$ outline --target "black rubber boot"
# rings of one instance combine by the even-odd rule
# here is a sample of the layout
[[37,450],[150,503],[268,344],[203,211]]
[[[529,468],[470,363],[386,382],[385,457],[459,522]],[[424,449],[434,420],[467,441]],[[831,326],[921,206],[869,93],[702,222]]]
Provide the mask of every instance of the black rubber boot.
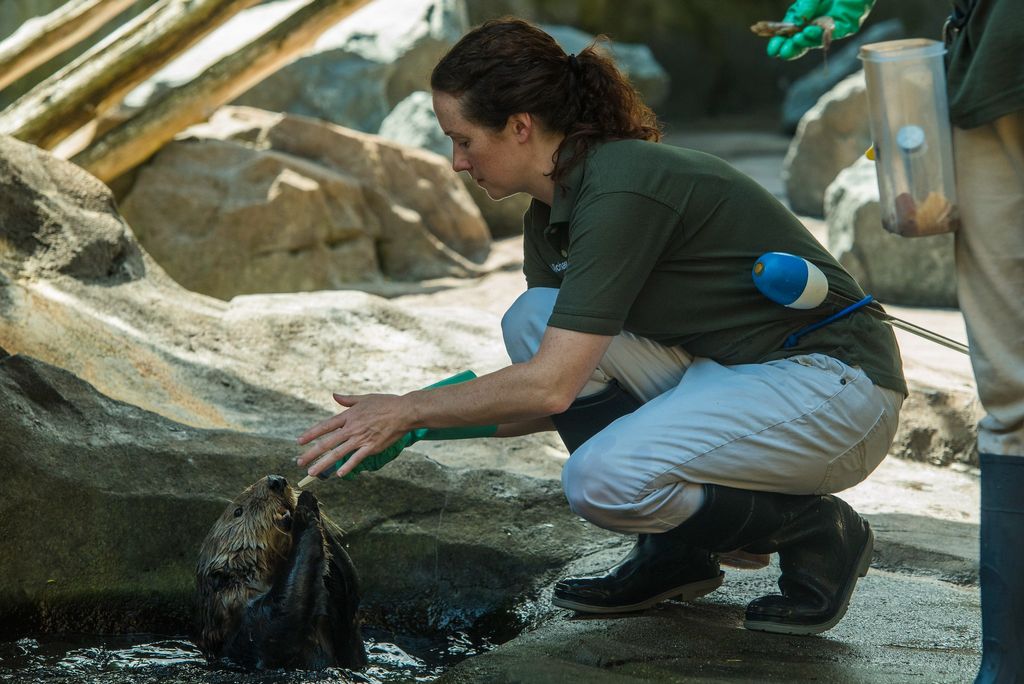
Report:
[[980,582],[981,586],[983,657],[975,684],[1009,684],[1024,681],[1024,550],[1020,538],[1024,525],[1024,456],[981,454]]
[[873,554],[874,537],[869,524],[842,500],[830,495],[819,496],[799,519],[770,536],[768,541],[755,544],[750,547],[765,552],[778,550],[781,575],[778,581],[781,593],[760,598],[748,604],[744,625],[747,629],[798,635],[824,632],[837,624],[845,614],[858,578],[866,576]]
[[712,592],[722,584],[724,574],[720,570],[717,558],[708,551],[683,544],[662,534],[641,534],[632,550],[624,559],[602,576],[563,579],[556,584],[552,604],[581,612],[602,613],[619,613],[643,610],[669,598],[688,601]]
[[617,381],[612,380],[604,389],[597,393],[577,400],[563,413],[551,416],[558,433],[570,454],[576,451],[581,445],[620,417],[627,415],[640,407],[641,403],[620,386]]
[[816,634],[831,628],[844,616],[858,577],[866,575],[873,552],[873,536],[868,523],[843,501],[831,495],[790,495],[742,490],[705,484],[705,502],[697,514],[666,534],[684,543],[717,551],[743,548],[754,553],[778,553],[782,574],[778,582],[782,593],[756,599],[747,606],[745,625],[748,629],[793,634]]
[[[613,613],[642,610],[668,598],[677,597],[687,600],[709,593],[721,585],[723,576],[716,561],[709,552],[665,540],[661,534],[641,534],[630,553],[604,575],[563,579],[555,585],[553,605],[582,612]],[[576,401],[567,411],[551,418],[570,453],[618,418],[638,408],[641,404],[614,381],[599,393]]]

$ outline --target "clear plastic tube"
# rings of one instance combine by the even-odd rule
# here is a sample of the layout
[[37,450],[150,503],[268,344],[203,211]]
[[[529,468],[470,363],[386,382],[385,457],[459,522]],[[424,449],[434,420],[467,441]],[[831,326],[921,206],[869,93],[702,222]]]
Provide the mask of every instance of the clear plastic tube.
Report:
[[871,129],[878,180],[883,226],[890,232],[907,237],[918,237],[955,231],[959,224],[943,56],[946,50],[941,42],[925,39],[908,39],[869,44],[861,47],[859,55],[864,64]]

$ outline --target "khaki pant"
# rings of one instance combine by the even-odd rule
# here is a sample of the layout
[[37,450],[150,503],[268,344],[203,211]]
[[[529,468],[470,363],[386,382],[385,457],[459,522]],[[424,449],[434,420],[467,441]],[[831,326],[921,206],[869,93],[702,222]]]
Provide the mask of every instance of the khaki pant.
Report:
[[956,259],[959,303],[966,322],[972,361],[980,398],[987,414],[979,425],[978,447],[982,453],[1024,456],[1024,112],[1017,112],[985,125],[967,130],[954,128],[954,151],[962,226],[956,235]]
[[[821,353],[758,364],[722,365],[624,332],[616,336],[581,396],[592,393],[613,377],[644,404],[634,412],[617,420],[573,452],[562,473],[563,487],[572,510],[598,526],[622,533],[655,533],[674,528],[698,510],[703,500],[702,482],[752,490],[800,494],[839,492],[864,480],[885,457],[896,431],[903,394],[875,386],[861,370]],[[506,346],[513,362],[523,362],[535,355],[557,296],[557,289],[532,288],[518,298],[502,321]]]

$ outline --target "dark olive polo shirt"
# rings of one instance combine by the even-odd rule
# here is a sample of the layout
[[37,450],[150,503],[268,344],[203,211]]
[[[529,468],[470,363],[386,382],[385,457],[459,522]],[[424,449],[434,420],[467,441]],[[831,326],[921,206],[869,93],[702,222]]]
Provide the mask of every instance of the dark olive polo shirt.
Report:
[[560,289],[549,326],[602,335],[615,335],[624,329],[668,346],[679,345],[692,354],[727,364],[755,363],[818,351],[862,368],[876,384],[906,393],[900,356],[891,327],[864,313],[857,313],[801,338],[796,348],[781,349],[787,335],[841,308],[830,303],[811,311],[790,310],[765,298],[755,287],[750,272],[758,257],[768,251],[791,252],[812,261],[826,274],[832,290],[858,299],[864,295],[853,279],[786,208],[756,182],[712,155],[656,143],[630,140],[601,143],[568,175],[563,192],[557,188],[552,208],[535,200],[525,216],[524,269],[529,287],[551,287]]

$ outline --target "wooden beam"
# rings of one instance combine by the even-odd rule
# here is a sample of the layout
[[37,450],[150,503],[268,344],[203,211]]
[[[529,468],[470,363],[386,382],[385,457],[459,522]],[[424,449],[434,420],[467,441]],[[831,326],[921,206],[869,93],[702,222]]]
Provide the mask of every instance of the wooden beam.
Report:
[[128,92],[210,32],[243,9],[256,4],[259,0],[158,0],[155,4],[99,44],[47,79],[0,113],[0,132],[48,149],[90,121],[115,107]]
[[192,125],[206,120],[218,107],[231,101],[306,51],[318,37],[369,0],[311,0],[281,23],[236,52],[213,65],[191,81],[168,91],[129,120],[112,129],[70,159],[107,183],[146,160],[179,132]]
[[47,15],[30,20],[0,44],[0,89],[4,88],[39,66],[85,39],[133,4],[136,0],[72,0]]

